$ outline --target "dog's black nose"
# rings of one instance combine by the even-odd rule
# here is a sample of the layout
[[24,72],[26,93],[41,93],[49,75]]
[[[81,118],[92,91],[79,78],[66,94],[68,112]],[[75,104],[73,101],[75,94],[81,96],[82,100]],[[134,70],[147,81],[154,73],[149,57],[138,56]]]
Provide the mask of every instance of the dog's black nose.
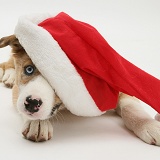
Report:
[[25,108],[26,110],[32,113],[37,112],[39,111],[39,107],[42,105],[42,101],[43,100],[37,99],[32,98],[32,96],[28,96],[27,98],[26,96],[26,101],[24,102]]

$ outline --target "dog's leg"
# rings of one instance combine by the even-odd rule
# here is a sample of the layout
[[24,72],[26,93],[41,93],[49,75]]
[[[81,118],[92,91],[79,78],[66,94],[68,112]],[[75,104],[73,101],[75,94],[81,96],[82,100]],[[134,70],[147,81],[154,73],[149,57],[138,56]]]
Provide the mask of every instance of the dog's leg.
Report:
[[5,85],[6,86],[10,88],[12,88],[14,84],[15,80],[15,75],[14,60],[13,58],[12,55],[8,61],[1,64],[0,65],[0,81],[2,81]]
[[35,142],[39,142],[46,141],[52,138],[53,134],[53,126],[51,122],[51,120],[47,119],[45,120],[27,120],[25,121],[24,126],[22,132],[23,136],[27,139]]
[[3,74],[4,76],[5,64],[6,62],[2,63],[0,65],[0,82],[2,82]]
[[157,121],[151,118],[151,116],[143,110],[143,108],[140,103],[139,100],[134,97],[121,93],[119,97],[119,100],[118,105],[116,110],[119,116],[120,115],[122,118],[127,128],[134,132],[138,137],[144,141],[149,144],[159,145],[160,147],[160,122]]
[[17,106],[17,101],[19,94],[19,89],[18,85],[15,84],[12,89],[12,102],[14,107],[16,108]]
[[7,87],[12,88],[15,82],[15,73],[14,60],[12,56],[11,57],[5,64],[4,73],[2,80],[2,81]]

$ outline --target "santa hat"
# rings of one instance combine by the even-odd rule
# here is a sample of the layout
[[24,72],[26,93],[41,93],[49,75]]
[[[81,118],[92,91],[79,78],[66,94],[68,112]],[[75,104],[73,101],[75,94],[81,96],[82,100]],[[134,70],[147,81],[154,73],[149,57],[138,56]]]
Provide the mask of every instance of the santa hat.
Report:
[[68,15],[62,12],[55,16],[47,15],[43,15],[32,17],[28,16],[21,17],[19,20],[15,30],[15,34],[33,62],[41,73],[55,90],[67,108],[74,114],[84,116],[95,116],[100,115],[107,110],[115,108],[117,103],[118,95],[120,91],[136,97],[150,105],[160,113],[160,103],[159,99],[160,95],[160,84],[159,80],[143,71],[129,62],[117,53],[106,41],[95,28],[88,24],[75,20]]

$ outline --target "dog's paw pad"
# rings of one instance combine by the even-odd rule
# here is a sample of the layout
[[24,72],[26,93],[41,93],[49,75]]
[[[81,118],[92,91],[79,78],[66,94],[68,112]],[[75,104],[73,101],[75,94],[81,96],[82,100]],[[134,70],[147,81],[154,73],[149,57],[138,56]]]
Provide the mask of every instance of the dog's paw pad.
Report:
[[14,84],[15,80],[15,69],[11,68],[10,68],[6,70],[5,69],[4,77],[3,75],[2,81],[7,87],[12,88]]
[[24,128],[22,132],[23,136],[27,139],[35,142],[41,142],[46,141],[52,138],[53,134],[53,127],[50,121],[48,120],[37,120],[35,121],[29,121],[25,123]]
[[4,72],[2,68],[0,68],[0,83],[2,80]]

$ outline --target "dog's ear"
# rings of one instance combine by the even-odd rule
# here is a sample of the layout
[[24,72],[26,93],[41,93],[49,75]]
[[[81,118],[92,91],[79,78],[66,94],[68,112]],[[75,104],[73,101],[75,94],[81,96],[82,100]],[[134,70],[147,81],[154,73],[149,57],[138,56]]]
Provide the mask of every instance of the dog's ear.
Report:
[[10,45],[14,51],[17,51],[23,48],[20,44],[18,40],[15,36],[16,35],[12,35],[10,36],[4,37],[0,39],[0,48],[6,47],[6,46]]
[[16,42],[16,38],[15,35],[11,35],[11,36],[4,37],[0,39],[0,48],[2,48],[12,44],[12,42],[13,44],[15,40]]

